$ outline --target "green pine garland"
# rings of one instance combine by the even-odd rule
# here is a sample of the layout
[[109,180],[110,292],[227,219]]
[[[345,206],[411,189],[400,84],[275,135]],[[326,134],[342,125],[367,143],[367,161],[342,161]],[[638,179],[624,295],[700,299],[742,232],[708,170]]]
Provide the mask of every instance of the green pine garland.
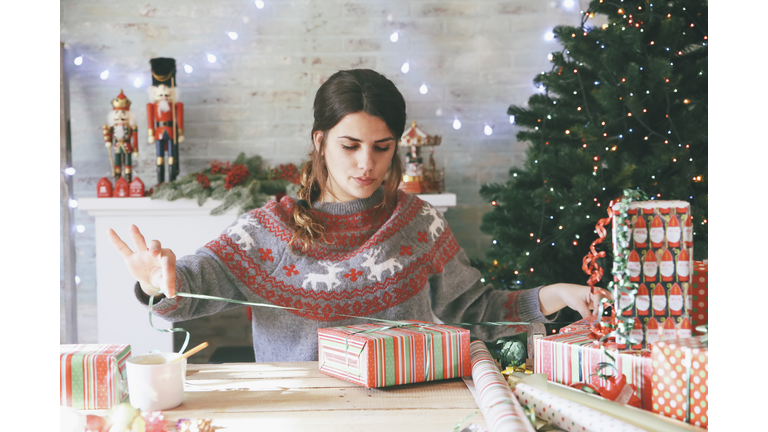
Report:
[[183,198],[195,200],[201,207],[208,198],[221,201],[223,203],[211,210],[211,215],[219,215],[227,212],[232,208],[237,207],[240,214],[262,206],[273,196],[279,193],[294,195],[298,189],[298,168],[293,164],[281,165],[277,168],[263,168],[261,156],[246,157],[244,153],[240,153],[233,163],[226,162],[226,164],[214,160],[208,169],[183,176],[171,182],[163,183],[155,187],[151,198],[172,201]]

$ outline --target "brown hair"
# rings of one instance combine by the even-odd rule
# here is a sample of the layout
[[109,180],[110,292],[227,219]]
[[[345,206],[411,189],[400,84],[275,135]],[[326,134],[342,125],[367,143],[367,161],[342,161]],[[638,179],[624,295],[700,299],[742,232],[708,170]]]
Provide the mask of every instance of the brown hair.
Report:
[[[325,227],[311,213],[312,204],[327,192],[328,178],[328,170],[321,152],[326,142],[327,132],[339,123],[343,117],[351,113],[364,112],[369,115],[381,118],[398,142],[405,128],[406,114],[406,105],[403,97],[392,81],[377,72],[366,69],[338,71],[321,85],[316,94],[314,102],[314,121],[311,136],[313,141],[309,155],[310,160],[301,170],[301,185],[297,195],[299,200],[292,213],[295,232],[288,245],[298,241],[302,242],[304,251],[318,240],[325,241]],[[395,197],[403,174],[403,167],[396,142],[392,159],[383,184],[384,190],[384,199],[378,206],[386,207]],[[314,144],[314,133],[322,130],[323,136],[320,148],[316,150]]]

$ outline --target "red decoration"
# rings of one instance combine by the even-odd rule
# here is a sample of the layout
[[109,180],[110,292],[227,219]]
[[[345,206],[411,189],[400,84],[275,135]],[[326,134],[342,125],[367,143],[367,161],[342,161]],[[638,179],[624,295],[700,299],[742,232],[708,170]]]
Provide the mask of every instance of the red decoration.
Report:
[[230,170],[229,162],[226,162],[226,165],[223,165],[223,163],[216,160],[214,160],[211,164],[211,174],[217,174],[221,173],[223,174],[227,174]]
[[201,184],[202,188],[205,189],[209,189],[210,187],[210,182],[208,178],[205,174],[201,173],[196,176],[196,181]]
[[226,176],[225,181],[225,189],[229,190],[233,187],[242,183],[249,177],[250,173],[246,166],[241,164],[233,164]]
[[115,183],[113,193],[113,197],[120,197],[120,198],[129,196],[129,185],[127,181],[126,181],[124,177],[119,177]]
[[113,189],[111,181],[107,177],[103,177],[98,181],[97,186],[97,197],[102,198],[113,197]]
[[144,197],[145,193],[145,187],[143,182],[137,177],[129,184],[129,197]]
[[298,169],[295,164],[290,163],[288,164],[280,164],[277,169],[273,169],[272,180],[279,179],[287,180],[295,184],[300,184],[300,174]]

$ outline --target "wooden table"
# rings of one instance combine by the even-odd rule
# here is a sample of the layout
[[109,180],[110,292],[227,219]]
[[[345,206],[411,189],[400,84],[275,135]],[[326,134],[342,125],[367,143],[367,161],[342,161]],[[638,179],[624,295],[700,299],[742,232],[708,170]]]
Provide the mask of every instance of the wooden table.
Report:
[[473,413],[478,413],[462,423],[462,429],[471,423],[486,426],[486,422],[466,384],[460,379],[454,379],[373,389],[366,388],[319,373],[317,362],[278,363],[188,364],[184,400],[178,408],[164,411],[165,418],[174,425],[178,419],[189,418],[211,419],[215,430],[306,431],[385,431],[389,432],[426,431],[452,432],[457,423]]

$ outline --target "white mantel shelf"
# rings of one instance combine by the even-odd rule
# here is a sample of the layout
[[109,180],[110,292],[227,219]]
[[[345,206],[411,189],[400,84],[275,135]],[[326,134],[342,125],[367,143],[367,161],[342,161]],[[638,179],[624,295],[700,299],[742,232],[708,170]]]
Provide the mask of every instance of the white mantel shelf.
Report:
[[[192,254],[199,248],[218,237],[238,216],[237,209],[232,209],[225,214],[214,216],[209,213],[222,202],[208,200],[200,207],[195,200],[181,199],[172,201],[144,198],[79,198],[77,209],[95,217],[96,242],[97,322],[97,343],[130,344],[134,355],[146,353],[153,349],[169,352],[173,351],[173,337],[171,333],[155,331],[149,324],[147,309],[136,300],[133,290],[135,281],[126,269],[123,259],[108,240],[107,231],[111,227],[134,250],[134,246],[127,229],[133,223],[139,228],[147,241],[158,239],[163,247],[172,249],[177,257]],[[419,198],[431,204],[442,213],[456,206],[456,195],[452,193],[436,194],[418,194]],[[161,319],[153,319],[156,328],[171,328],[171,323]]]

